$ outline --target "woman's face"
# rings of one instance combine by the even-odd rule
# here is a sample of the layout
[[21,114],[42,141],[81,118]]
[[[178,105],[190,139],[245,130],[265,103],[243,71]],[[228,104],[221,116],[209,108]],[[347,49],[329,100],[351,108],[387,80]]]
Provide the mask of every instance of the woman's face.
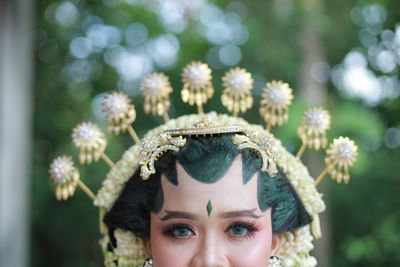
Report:
[[255,176],[244,186],[242,179],[242,157],[238,156],[224,177],[214,184],[207,184],[197,181],[187,174],[181,165],[177,162],[178,186],[172,185],[163,175],[161,179],[164,195],[164,206],[158,214],[151,213],[151,236],[150,240],[151,254],[156,267],[238,266],[266,267],[271,254],[276,255],[279,249],[279,238],[272,238],[271,215],[270,209],[264,212],[259,209],[257,198],[257,180]]

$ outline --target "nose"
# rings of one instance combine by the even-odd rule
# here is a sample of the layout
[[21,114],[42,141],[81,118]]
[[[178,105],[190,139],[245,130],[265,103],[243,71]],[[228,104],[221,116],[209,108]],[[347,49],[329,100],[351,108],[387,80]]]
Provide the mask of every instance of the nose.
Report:
[[227,256],[227,252],[225,246],[224,248],[223,240],[215,234],[209,233],[200,240],[199,245],[195,254],[192,259],[190,266],[195,267],[229,267],[229,260]]

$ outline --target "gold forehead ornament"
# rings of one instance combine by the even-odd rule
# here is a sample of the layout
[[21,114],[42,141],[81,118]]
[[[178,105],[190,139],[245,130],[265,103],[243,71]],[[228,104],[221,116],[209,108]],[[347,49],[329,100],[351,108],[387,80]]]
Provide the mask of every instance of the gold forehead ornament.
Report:
[[184,136],[210,136],[229,133],[237,133],[233,136],[232,141],[240,150],[248,148],[257,151],[262,160],[262,166],[261,171],[267,172],[270,177],[275,177],[278,172],[278,169],[276,163],[276,150],[274,147],[274,139],[272,134],[256,132],[249,132],[248,128],[243,126],[237,125],[218,126],[206,120],[201,120],[188,128],[167,130],[156,136],[146,138],[142,140],[139,154],[141,170],[140,176],[146,181],[150,176],[156,172],[154,165],[155,161],[164,153],[169,150],[178,152],[180,148],[187,144],[187,140]]

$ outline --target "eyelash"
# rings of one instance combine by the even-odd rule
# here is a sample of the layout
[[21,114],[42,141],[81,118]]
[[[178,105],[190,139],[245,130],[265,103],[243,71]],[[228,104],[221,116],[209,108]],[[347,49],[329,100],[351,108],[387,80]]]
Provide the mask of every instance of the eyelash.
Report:
[[[227,234],[234,239],[249,239],[254,237],[255,233],[261,230],[254,221],[237,221],[233,223],[225,230],[226,235]],[[247,232],[245,235],[235,235],[229,234],[229,231],[235,228],[236,227],[246,228]]]
[[[248,239],[253,238],[256,232],[260,231],[260,229],[254,221],[235,221],[229,225],[225,231],[225,235],[226,233],[230,238],[237,239]],[[185,224],[179,223],[168,227],[163,231],[163,234],[170,237],[178,239],[187,238],[191,236],[196,235],[196,233],[189,224]],[[244,235],[237,235],[229,233],[229,231],[233,230],[235,228],[244,228],[248,232]],[[191,235],[184,236],[180,236],[174,231],[183,231],[189,231]]]
[[191,235],[195,235],[195,232],[190,225],[186,224],[174,224],[174,225],[167,227],[163,232],[163,234],[174,238],[187,238],[187,236],[177,236],[175,232],[175,231],[184,230],[189,230],[191,233]]

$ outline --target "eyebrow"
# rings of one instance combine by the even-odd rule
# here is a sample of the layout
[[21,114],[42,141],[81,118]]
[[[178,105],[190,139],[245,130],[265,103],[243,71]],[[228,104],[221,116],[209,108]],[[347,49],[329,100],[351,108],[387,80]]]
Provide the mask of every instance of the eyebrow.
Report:
[[[199,220],[199,216],[195,214],[187,212],[165,210],[166,214],[167,213],[164,217],[158,218],[162,221],[166,221],[172,219],[184,219],[195,220]],[[226,219],[230,218],[245,217],[259,218],[263,217],[255,214],[256,209],[250,209],[248,210],[240,210],[227,212],[219,213],[218,217]]]
[[196,215],[192,213],[186,212],[176,211],[172,211],[166,210],[164,211],[168,214],[161,218],[158,218],[162,221],[166,221],[172,219],[186,219],[195,220],[199,220],[199,217]]
[[258,219],[258,218],[263,217],[255,214],[256,209],[250,209],[248,210],[242,210],[226,212],[220,213],[219,216],[221,218],[228,218],[245,217],[250,217]]

